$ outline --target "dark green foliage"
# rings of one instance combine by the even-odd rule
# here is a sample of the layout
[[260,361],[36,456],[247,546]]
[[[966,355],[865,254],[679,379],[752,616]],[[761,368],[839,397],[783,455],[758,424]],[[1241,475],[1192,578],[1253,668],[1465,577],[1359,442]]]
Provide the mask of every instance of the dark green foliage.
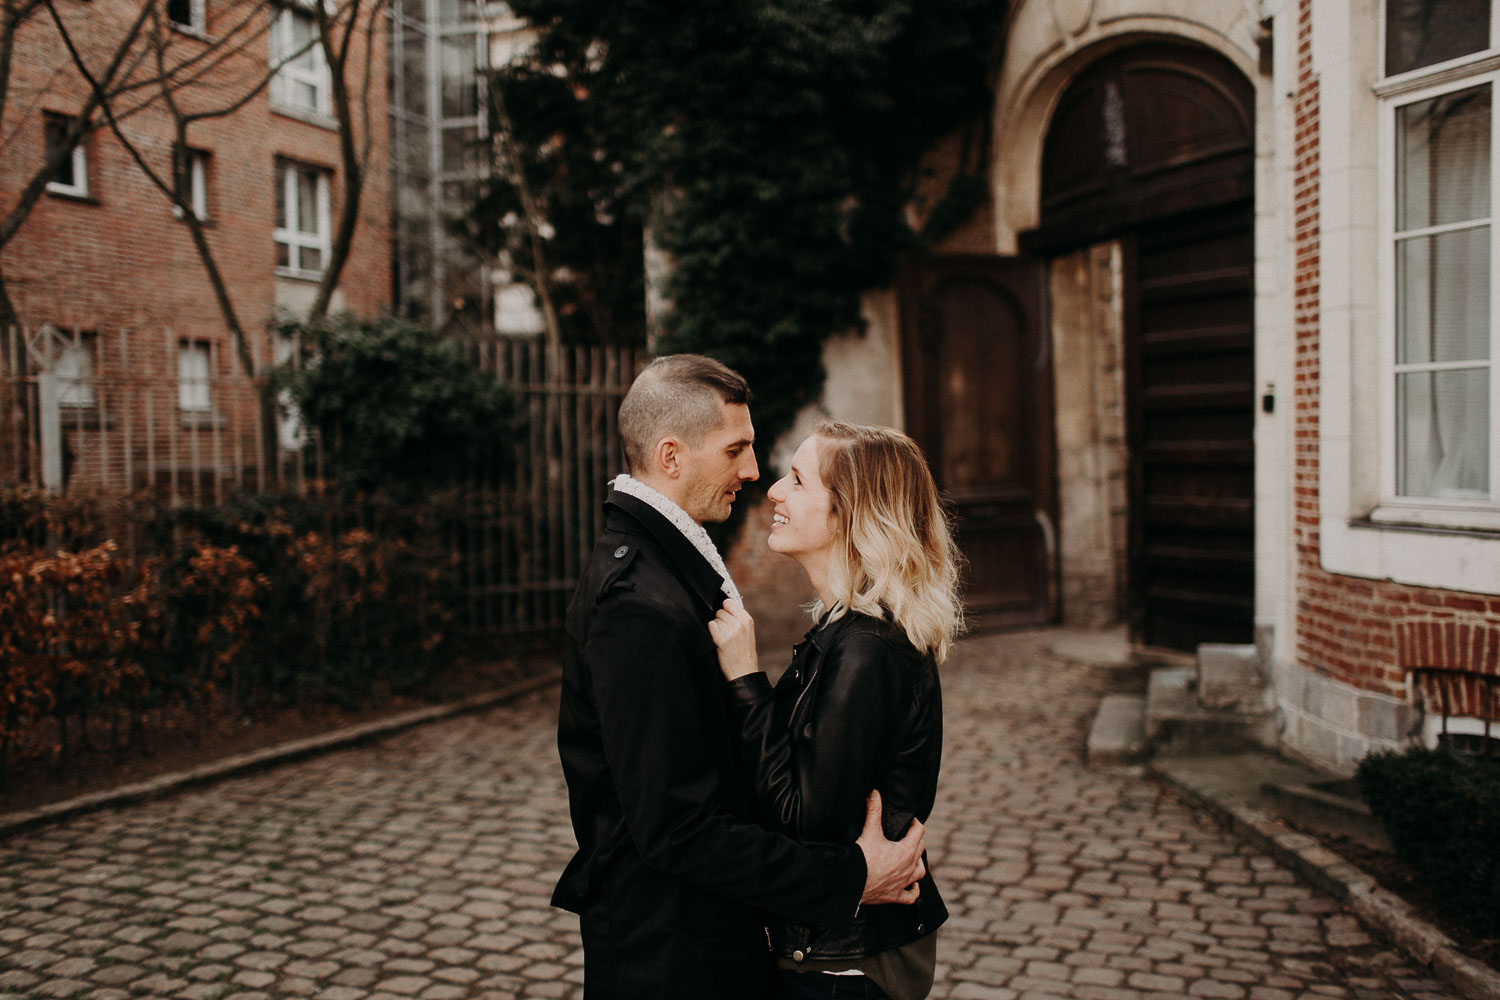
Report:
[[405,493],[471,480],[493,479],[508,466],[514,407],[508,391],[493,377],[477,369],[457,344],[437,342],[428,329],[391,317],[367,320],[341,316],[308,325],[289,323],[280,329],[299,343],[300,358],[279,368],[276,385],[287,394],[307,426],[320,433],[326,474],[348,488],[380,488]]
[[1500,787],[1500,762],[1461,758],[1445,750],[1413,749],[1372,754],[1361,761],[1356,775],[1364,798],[1386,829],[1399,856],[1424,874],[1433,888],[1436,901],[1481,936],[1493,937],[1500,933]]
[[[990,102],[986,78],[1006,6],[1003,0],[739,0],[710,4],[677,0],[516,0],[511,7],[541,30],[528,59],[505,70],[497,81],[508,129],[542,214],[557,230],[545,251],[567,270],[553,278],[566,303],[640,301],[640,291],[621,297],[624,267],[602,263],[607,253],[631,254],[630,240],[643,224],[672,264],[659,351],[697,351],[718,357],[744,373],[754,389],[760,442],[768,448],[802,404],[822,390],[821,347],[829,336],[860,327],[859,293],[888,282],[898,253],[923,244],[904,219],[920,153],[957,125],[982,118]],[[953,192],[942,226],[977,203],[966,189]],[[512,259],[523,270],[531,266],[525,239],[511,238]],[[626,340],[622,325],[639,315],[616,307],[610,337]],[[564,334],[578,339],[603,337],[563,318]],[[511,200],[511,226],[525,228],[518,201]],[[485,209],[503,219],[498,203]]]

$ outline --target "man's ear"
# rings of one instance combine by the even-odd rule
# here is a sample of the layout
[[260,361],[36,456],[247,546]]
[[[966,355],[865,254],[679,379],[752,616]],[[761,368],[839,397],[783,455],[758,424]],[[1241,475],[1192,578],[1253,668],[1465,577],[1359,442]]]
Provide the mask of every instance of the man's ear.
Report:
[[669,436],[661,439],[657,442],[653,454],[653,463],[657,471],[669,479],[676,479],[682,474],[682,446],[680,441],[674,437]]

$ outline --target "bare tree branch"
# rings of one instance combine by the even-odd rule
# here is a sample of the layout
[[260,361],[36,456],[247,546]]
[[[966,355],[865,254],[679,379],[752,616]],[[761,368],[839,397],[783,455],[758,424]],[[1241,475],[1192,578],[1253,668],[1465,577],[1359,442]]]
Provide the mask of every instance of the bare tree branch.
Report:
[[[89,95],[76,115],[72,117],[60,143],[52,150],[24,188],[17,202],[0,222],[0,247],[4,246],[20,228],[43,193],[48,182],[71,154],[72,149],[86,134],[99,107],[101,93],[99,88],[91,86]],[[115,78],[133,46],[152,6],[144,3],[140,12],[117,46],[101,78],[107,81]],[[61,24],[52,0],[44,0],[44,5],[56,23]]]
[[525,166],[516,148],[512,125],[500,88],[495,88],[492,93],[492,108],[494,109],[501,155],[505,157],[522,204],[522,212],[532,255],[532,284],[542,308],[546,339],[550,350],[555,353],[560,349],[562,337],[560,322],[551,294],[547,253],[540,229],[544,218],[536,203],[525,173]]

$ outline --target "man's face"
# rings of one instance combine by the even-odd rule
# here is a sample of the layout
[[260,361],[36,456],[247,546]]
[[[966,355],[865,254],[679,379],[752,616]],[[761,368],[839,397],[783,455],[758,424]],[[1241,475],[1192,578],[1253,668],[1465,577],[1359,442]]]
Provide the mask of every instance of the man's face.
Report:
[[753,449],[754,432],[748,406],[743,404],[721,403],[723,419],[719,428],[709,433],[696,448],[682,447],[681,506],[698,523],[723,522],[729,517],[736,495],[744,483],[758,478],[758,468]]

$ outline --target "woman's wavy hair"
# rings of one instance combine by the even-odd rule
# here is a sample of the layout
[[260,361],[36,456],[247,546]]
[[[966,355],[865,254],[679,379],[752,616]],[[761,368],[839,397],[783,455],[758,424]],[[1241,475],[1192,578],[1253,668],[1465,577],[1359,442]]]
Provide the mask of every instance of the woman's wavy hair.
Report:
[[884,427],[828,422],[817,429],[820,478],[830,493],[836,533],[828,570],[828,585],[835,598],[831,621],[850,610],[895,622],[917,649],[942,663],[963,626],[963,614],[958,592],[959,556],[948,519],[924,456],[914,441],[901,432]]

